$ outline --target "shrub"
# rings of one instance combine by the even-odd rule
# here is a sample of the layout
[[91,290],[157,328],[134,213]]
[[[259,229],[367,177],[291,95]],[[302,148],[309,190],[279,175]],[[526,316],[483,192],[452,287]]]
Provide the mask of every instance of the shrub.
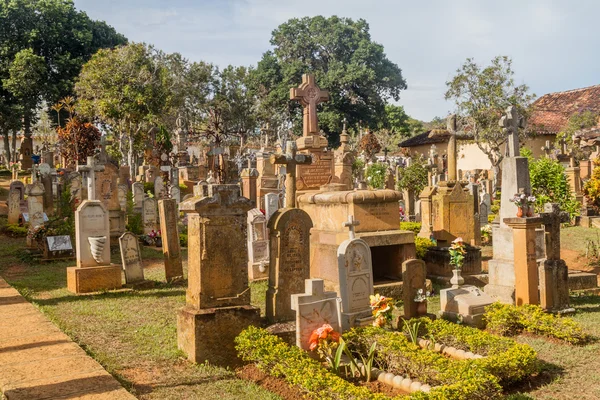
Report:
[[136,213],[134,210],[133,194],[130,190],[127,194],[126,206],[126,212],[127,222],[126,229],[134,234],[139,235],[143,234],[143,221],[141,213]]
[[180,233],[179,236],[179,240],[181,248],[182,247],[187,247],[188,243],[188,235],[184,233]]
[[153,194],[154,192],[154,183],[152,182],[144,182],[144,192],[147,193],[149,192]]
[[397,189],[401,191],[406,190],[412,190],[417,197],[427,185],[428,181],[428,172],[424,162],[420,159],[415,159],[410,166],[403,169],[398,169],[399,176],[397,184]]
[[583,188],[583,193],[586,197],[588,201],[588,204],[592,205],[596,210],[600,209],[600,158],[598,158],[594,161],[594,165],[598,165],[594,169],[591,177],[585,184]]
[[359,158],[357,158],[353,161],[352,168],[352,175],[353,179],[358,179],[362,174],[364,170],[365,164],[363,160]]
[[498,303],[494,303],[486,308],[484,317],[487,323],[487,328],[492,332],[507,336],[518,334],[524,330],[531,333],[559,339],[572,344],[583,344],[589,340],[589,335],[585,333],[580,325],[572,319],[547,313],[538,305],[528,305],[516,306]]
[[367,167],[365,175],[366,181],[369,187],[373,189],[382,189],[385,187],[385,183],[388,169],[388,165],[384,163],[373,163]]
[[402,230],[406,230],[411,231],[416,235],[420,232],[421,228],[421,223],[419,222],[400,222],[400,229]]
[[488,217],[488,223],[493,223],[497,216],[497,214],[489,214]]
[[9,224],[7,225],[6,225],[4,230],[8,236],[15,237],[26,237],[28,232],[28,228],[26,227],[22,227],[17,224]]
[[430,239],[428,238],[424,238],[417,236],[415,237],[416,257],[423,260],[429,248],[434,247],[435,247],[435,243]]

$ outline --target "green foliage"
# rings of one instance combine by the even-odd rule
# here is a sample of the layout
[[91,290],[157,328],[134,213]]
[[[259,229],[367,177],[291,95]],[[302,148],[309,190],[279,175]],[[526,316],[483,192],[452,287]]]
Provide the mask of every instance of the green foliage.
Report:
[[565,168],[556,160],[544,157],[538,160],[534,160],[530,159],[529,166],[530,179],[532,191],[532,195],[536,197],[535,207],[537,212],[542,212],[545,203],[558,203],[562,211],[567,211],[572,218],[579,214],[581,208],[581,204],[575,200],[565,173]]
[[375,189],[382,189],[385,187],[385,183],[388,170],[387,164],[383,163],[373,163],[367,167],[365,174],[365,178],[367,183],[370,188]]
[[399,176],[397,184],[397,189],[401,191],[408,190],[412,190],[417,197],[427,185],[428,181],[428,171],[422,159],[415,159],[410,166],[403,169],[399,169],[398,172]]
[[597,158],[594,162],[595,167],[592,172],[592,176],[590,178],[585,184],[583,188],[583,193],[587,199],[587,203],[596,209],[600,209],[600,158]]
[[422,226],[420,222],[400,222],[400,228],[401,230],[405,230],[412,231],[416,236],[420,231]]
[[434,242],[430,239],[417,236],[415,238],[416,255],[418,259],[424,259],[425,256],[429,248],[434,247],[436,247],[435,246]]
[[563,139],[566,142],[567,146],[574,154],[576,158],[583,159],[583,153],[580,146],[573,144],[573,136],[578,130],[594,127],[597,125],[599,117],[598,113],[590,110],[584,110],[571,115],[566,126],[556,135],[555,144],[556,147],[561,148]]
[[127,220],[126,229],[134,234],[139,235],[143,234],[143,222],[142,215],[134,211],[134,207],[133,194],[131,191],[128,191],[126,199],[126,216]]
[[572,344],[585,344],[589,339],[589,335],[585,333],[580,325],[571,318],[563,317],[547,313],[538,305],[528,305],[516,306],[499,303],[498,302],[486,307],[487,308],[484,317],[487,323],[487,329],[501,335],[509,336],[517,334],[524,330],[536,334],[559,339]]
[[4,231],[8,236],[15,237],[26,237],[28,232],[28,228],[26,227],[22,227],[17,224],[9,224],[4,227]]
[[363,353],[376,341],[376,349],[375,362],[380,369],[399,375],[407,375],[412,379],[431,386],[431,390],[429,394],[419,393],[413,394],[411,398],[428,399],[496,399],[500,397],[500,386],[497,378],[482,368],[474,368],[474,361],[458,361],[449,359],[438,353],[428,349],[422,349],[417,345],[413,344],[405,335],[373,327],[351,329],[344,337],[349,346]]
[[493,223],[497,216],[497,214],[488,214],[488,223]]
[[154,182],[144,182],[144,192],[146,193],[151,192],[149,193],[154,193]]
[[179,238],[180,246],[183,247],[187,247],[188,243],[188,235],[185,233],[179,233]]
[[358,178],[362,175],[364,171],[365,163],[362,159],[358,158],[355,158],[352,165],[352,175],[353,179],[357,179]]
[[259,114],[267,120],[278,119],[283,122],[292,122],[298,134],[302,126],[302,111],[298,102],[289,102],[289,87],[300,85],[302,73],[314,73],[318,86],[329,91],[330,101],[319,106],[319,123],[333,145],[337,143],[343,119],[347,117],[348,125],[355,132],[359,124],[375,129],[384,118],[386,100],[390,98],[398,101],[400,93],[406,86],[400,68],[386,57],[383,46],[372,41],[367,22],[361,19],[354,21],[348,18],[315,16],[288,20],[273,31],[271,42],[274,49],[265,53],[254,72],[254,87],[260,101]]
[[[391,104],[387,104],[385,107],[385,117],[379,124],[379,128],[388,131],[393,135],[397,135],[399,139],[413,136],[424,131],[422,122],[412,118],[406,114],[403,106]],[[387,147],[387,144],[382,143],[383,147]]]
[[456,71],[456,75],[446,83],[447,89],[445,96],[446,100],[453,100],[457,108],[457,114],[461,117],[463,128],[472,134],[477,145],[488,157],[493,166],[498,166],[503,158],[502,145],[506,140],[507,136],[499,125],[499,121],[508,106],[516,106],[520,114],[525,116],[528,112],[529,106],[535,95],[528,94],[528,85],[516,85],[513,78],[512,60],[505,56],[499,56],[494,58],[489,66],[483,67],[475,63],[474,58],[467,58],[464,64]]
[[499,337],[478,329],[452,323],[442,319],[432,321],[427,318],[422,318],[423,323],[421,335],[433,335],[436,342],[446,346],[450,346],[484,356],[484,358],[472,360],[472,363],[498,378],[502,386],[506,386],[524,379],[538,372],[539,368],[536,352],[530,346],[518,343],[511,339]]
[[419,329],[421,325],[422,321],[418,319],[413,319],[409,320],[403,319],[403,325],[404,323],[403,331],[408,337],[412,343],[416,345],[419,338]]

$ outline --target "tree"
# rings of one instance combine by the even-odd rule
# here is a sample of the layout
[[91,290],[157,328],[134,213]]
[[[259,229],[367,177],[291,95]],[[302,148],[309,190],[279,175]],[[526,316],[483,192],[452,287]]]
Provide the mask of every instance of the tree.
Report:
[[361,19],[356,21],[346,18],[317,16],[291,19],[274,30],[270,41],[275,50],[266,52],[253,73],[253,89],[260,101],[258,114],[273,126],[278,122],[283,125],[293,122],[296,133],[302,130],[302,110],[299,103],[289,101],[289,89],[300,84],[302,73],[314,73],[319,86],[330,92],[330,101],[319,105],[320,128],[328,135],[330,143],[337,143],[343,119],[347,119],[349,127],[357,127],[361,124],[374,129],[383,118],[386,99],[399,100],[400,92],[407,87],[399,67],[386,57],[383,46],[372,41],[367,22]]
[[71,166],[75,166],[76,162],[80,164],[85,164],[87,157],[94,154],[97,144],[101,137],[101,133],[95,126],[88,122],[82,122],[75,116],[69,118],[65,126],[57,128],[59,149],[61,156],[64,157]]
[[598,113],[590,110],[585,110],[574,114],[570,117],[566,126],[556,135],[555,146],[561,148],[563,139],[567,146],[577,159],[584,159],[586,155],[580,146],[576,145],[573,140],[573,135],[580,130],[590,128],[597,126],[599,118]]
[[37,109],[43,100],[49,105],[72,93],[74,80],[83,64],[100,48],[110,47],[127,42],[125,38],[103,22],[93,21],[83,12],[76,10],[72,0],[2,0],[0,4],[0,135],[4,136],[5,147],[9,144],[8,136],[12,133],[14,154],[16,138],[16,131],[22,128],[28,134],[37,114]]
[[447,88],[445,99],[454,101],[456,106],[456,113],[460,118],[463,129],[473,135],[475,143],[488,157],[496,173],[504,156],[501,151],[501,146],[505,143],[507,136],[499,125],[499,121],[508,106],[515,105],[522,116],[528,115],[530,105],[535,95],[528,94],[528,85],[516,85],[513,78],[512,60],[505,56],[499,56],[494,58],[489,66],[483,67],[475,63],[474,59],[468,58],[462,66],[457,70],[455,75],[450,81],[446,82]]

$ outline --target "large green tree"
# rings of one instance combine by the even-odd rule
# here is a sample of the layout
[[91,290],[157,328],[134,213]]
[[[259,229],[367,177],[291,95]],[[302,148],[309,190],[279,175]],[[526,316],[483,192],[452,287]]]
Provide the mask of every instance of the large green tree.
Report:
[[294,130],[298,134],[302,129],[302,114],[300,104],[289,100],[289,88],[300,85],[302,73],[315,73],[317,83],[321,88],[329,91],[331,100],[319,106],[320,128],[328,135],[331,143],[337,143],[344,117],[348,122],[348,126],[355,129],[360,125],[375,129],[384,117],[386,100],[390,99],[399,100],[400,92],[407,87],[399,67],[387,58],[382,45],[372,41],[367,22],[361,19],[354,21],[348,18],[315,16],[288,20],[273,31],[271,41],[274,49],[265,53],[253,74],[254,90],[260,100],[258,114],[263,121],[282,126],[292,121]]
[[0,0],[0,135],[4,136],[5,149],[9,149],[9,134],[12,133],[14,144],[16,131],[20,129],[29,134],[34,123],[37,110],[44,100],[47,104],[53,104],[62,98],[72,93],[74,80],[84,63],[99,49],[125,43],[126,39],[105,23],[91,20],[85,13],[75,9],[73,1],[69,0]]
[[521,115],[527,116],[534,96],[528,93],[529,89],[525,84],[517,85],[513,77],[512,60],[505,56],[499,56],[494,58],[488,66],[482,66],[476,63],[474,59],[468,58],[462,66],[457,70],[455,75],[450,81],[446,82],[447,88],[445,99],[454,101],[457,114],[460,118],[462,128],[472,134],[477,145],[488,157],[496,172],[504,156],[501,147],[506,142],[507,136],[499,125],[499,121],[508,106],[516,106]]

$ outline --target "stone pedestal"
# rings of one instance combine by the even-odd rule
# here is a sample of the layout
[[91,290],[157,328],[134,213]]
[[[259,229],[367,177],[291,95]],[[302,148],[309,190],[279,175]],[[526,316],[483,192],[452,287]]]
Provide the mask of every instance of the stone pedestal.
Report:
[[242,195],[250,200],[254,205],[258,207],[257,200],[257,180],[259,175],[258,171],[254,168],[247,168],[242,171],[241,175],[242,185]]
[[82,268],[72,267],[67,268],[67,287],[70,292],[79,294],[99,291],[117,289],[122,286],[122,276],[121,267],[117,265],[108,265],[104,266],[99,266]]
[[236,366],[242,363],[237,356],[234,341],[235,337],[239,335],[241,331],[250,325],[260,325],[260,309],[249,305],[207,309],[197,309],[191,306],[187,306],[179,310],[177,315],[178,339],[178,348],[186,353],[188,360],[197,363],[203,363],[207,361],[212,364],[223,366]]
[[536,255],[536,229],[543,223],[541,218],[534,217],[532,218],[505,218],[503,222],[513,229],[514,257],[515,279],[515,301],[516,305],[529,304],[539,304],[538,281],[539,279]]
[[[428,250],[424,258],[427,265],[427,274],[432,278],[451,277],[454,267],[450,265],[450,260],[449,247],[433,247]],[[463,276],[468,275],[476,275],[482,273],[481,249],[477,247],[466,245],[466,253],[463,265],[461,269]]]
[[568,306],[569,302],[568,268],[564,260],[545,260],[543,264],[539,268],[539,278],[540,304],[545,310],[554,311],[562,311]]

